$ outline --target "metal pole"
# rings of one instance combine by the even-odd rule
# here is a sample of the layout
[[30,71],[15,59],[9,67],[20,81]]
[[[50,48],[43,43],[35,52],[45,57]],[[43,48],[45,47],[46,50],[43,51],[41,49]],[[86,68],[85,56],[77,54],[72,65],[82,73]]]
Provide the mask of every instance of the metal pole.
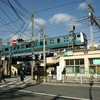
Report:
[[44,67],[44,82],[46,82],[46,60],[45,47],[45,36],[46,38],[45,30],[45,26],[44,24],[43,31],[43,55]]
[[8,66],[7,70],[8,68],[7,75],[9,75],[10,77],[11,73],[11,53],[10,46],[9,46],[10,42],[7,42],[9,47],[9,56]]
[[92,20],[93,14],[92,15],[93,8],[89,5],[91,4],[86,5],[88,6],[88,14],[89,20],[90,32],[91,44],[91,49],[94,50],[94,43],[93,30],[92,26],[93,22],[93,18]]
[[32,18],[31,16],[32,24],[32,36],[31,40],[32,44],[31,43],[32,51],[32,56],[31,69],[31,76],[33,80],[33,69],[35,66],[35,62],[34,49],[34,9],[32,9]]

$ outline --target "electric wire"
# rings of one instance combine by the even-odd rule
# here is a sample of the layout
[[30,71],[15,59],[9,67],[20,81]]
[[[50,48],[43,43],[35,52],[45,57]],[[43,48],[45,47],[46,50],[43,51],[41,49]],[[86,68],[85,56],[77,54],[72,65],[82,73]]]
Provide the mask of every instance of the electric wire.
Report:
[[22,6],[20,2],[17,0],[14,1],[19,5],[19,7],[26,13],[31,14],[31,12],[29,12],[26,8]]
[[52,7],[40,10],[39,10],[34,13],[43,12],[44,11],[53,9],[58,8],[63,6],[70,5],[84,1],[87,1],[85,0],[81,0],[74,2],[65,4]]

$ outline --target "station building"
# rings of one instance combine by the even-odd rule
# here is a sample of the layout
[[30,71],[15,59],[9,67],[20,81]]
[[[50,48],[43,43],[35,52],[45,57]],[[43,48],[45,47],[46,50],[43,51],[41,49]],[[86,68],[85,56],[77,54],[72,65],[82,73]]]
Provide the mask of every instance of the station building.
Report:
[[47,59],[47,64],[48,64],[52,63],[57,65],[55,66],[61,66],[63,71],[63,68],[67,69],[66,70],[66,72],[68,76],[72,76],[76,74],[80,76],[81,75],[85,76],[90,77],[91,73],[92,75],[93,73],[94,77],[97,77],[97,75],[100,75],[100,50],[91,51],[89,50],[85,50],[76,52],[70,51],[58,52],[54,53],[55,55],[55,59],[54,57],[48,58]]

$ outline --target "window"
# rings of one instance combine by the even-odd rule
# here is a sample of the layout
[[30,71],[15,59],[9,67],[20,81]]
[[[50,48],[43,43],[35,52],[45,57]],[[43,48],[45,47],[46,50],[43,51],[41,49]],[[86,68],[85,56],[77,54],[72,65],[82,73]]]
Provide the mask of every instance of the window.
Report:
[[75,66],[75,73],[79,73],[80,72],[79,67],[80,66]]
[[84,63],[84,59],[80,59],[80,65],[83,65]]
[[65,63],[66,61],[66,65],[74,65],[74,60],[66,60]]
[[74,60],[70,60],[70,65],[74,65]]
[[10,48],[5,48],[5,51],[8,51],[9,49]]
[[75,61],[75,65],[79,65],[79,59],[76,59]]
[[26,48],[29,48],[31,45],[32,44],[26,44]]
[[15,47],[12,49],[16,50],[16,47]]
[[66,65],[70,65],[69,62],[69,60],[64,61],[66,62]]
[[85,68],[84,67],[80,67],[80,73],[85,73]]
[[66,38],[64,38],[64,42],[66,42]]
[[89,69],[89,73],[92,74],[96,73],[95,66],[90,66]]
[[80,37],[80,35],[77,35],[77,37]]
[[45,45],[47,45],[47,41],[45,41]]
[[66,73],[74,73],[74,67],[70,66],[71,67],[66,67]]
[[24,45],[22,43],[21,48],[24,48]]
[[57,39],[57,43],[61,42],[60,41],[60,39]]
[[43,43],[41,40],[40,45],[40,46],[44,44]]
[[17,49],[19,49],[19,46],[17,46]]
[[85,72],[84,63],[84,59],[74,59],[70,60],[65,60],[66,71],[69,73],[84,73]]

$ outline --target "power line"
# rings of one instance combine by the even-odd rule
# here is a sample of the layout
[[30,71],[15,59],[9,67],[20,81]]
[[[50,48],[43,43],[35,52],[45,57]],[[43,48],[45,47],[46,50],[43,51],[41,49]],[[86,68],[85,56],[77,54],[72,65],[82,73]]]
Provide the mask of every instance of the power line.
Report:
[[61,5],[48,8],[36,11],[35,13],[42,12],[44,11],[53,9],[58,8],[63,6],[70,5],[84,1],[87,1],[85,0],[80,0],[75,2],[74,2]]
[[20,2],[17,0],[15,0],[15,1],[23,11],[29,14],[31,14],[31,12],[29,12],[26,8],[22,6]]

